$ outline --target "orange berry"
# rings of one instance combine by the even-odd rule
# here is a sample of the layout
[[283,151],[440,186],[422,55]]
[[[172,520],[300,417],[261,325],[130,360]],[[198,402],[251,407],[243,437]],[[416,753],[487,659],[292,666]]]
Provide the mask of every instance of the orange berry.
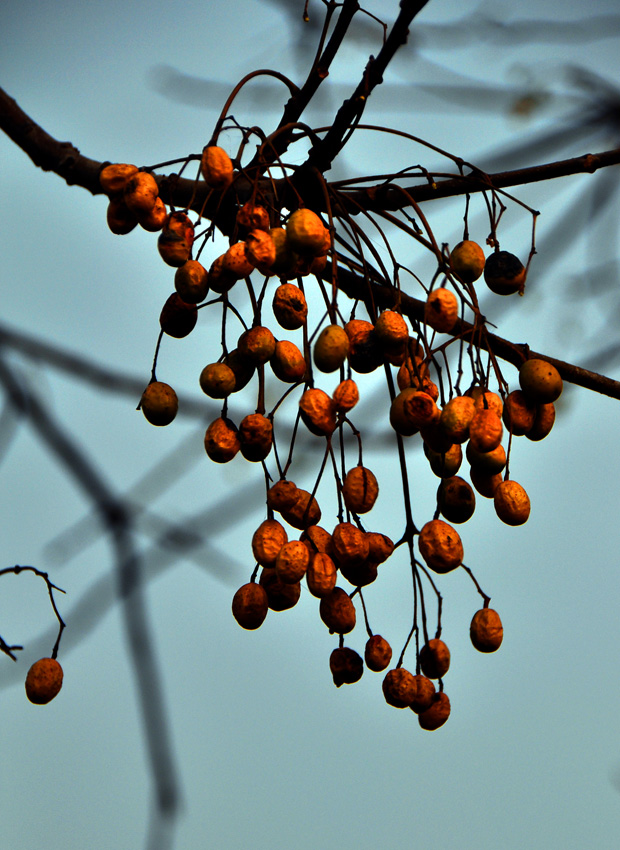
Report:
[[147,421],[156,426],[165,426],[171,423],[177,415],[178,409],[178,398],[173,388],[164,382],[152,381],[143,392],[140,403],[140,408]]
[[487,653],[496,651],[501,645],[503,638],[503,627],[499,614],[494,610],[486,607],[477,611],[473,616],[470,627],[470,636],[472,644],[478,651]]
[[246,629],[251,630],[259,628],[265,620],[268,610],[268,600],[266,591],[259,583],[251,582],[239,588],[234,595],[232,603],[232,612],[239,625]]
[[231,185],[233,178],[233,165],[231,160],[225,150],[218,146],[214,145],[203,148],[201,159],[201,172],[206,182],[209,187],[218,191],[224,191]]
[[56,697],[61,689],[63,681],[63,671],[59,662],[53,658],[42,658],[34,663],[28,671],[25,682],[26,695],[31,702],[39,705],[46,704]]
[[446,693],[442,691],[434,694],[431,704],[427,709],[418,714],[418,719],[420,727],[429,731],[433,731],[444,725],[450,715],[451,708],[449,699]]
[[363,662],[359,654],[352,649],[345,647],[340,647],[332,651],[330,658],[330,669],[332,673],[334,683],[338,688],[343,684],[351,684],[357,682],[362,676],[364,671]]
[[370,470],[358,465],[347,472],[342,489],[342,495],[347,509],[358,514],[366,513],[372,509],[378,496],[379,488],[376,478]]
[[482,274],[485,267],[485,257],[482,248],[474,241],[466,240],[458,243],[451,252],[449,260],[452,271],[456,273],[460,279],[467,283],[471,283],[478,279]]
[[511,480],[505,480],[498,485],[495,490],[493,496],[495,509],[498,516],[504,523],[513,526],[519,525],[525,523],[529,517],[530,511],[530,501],[526,491],[522,486],[515,481]]
[[437,573],[447,573],[458,567],[462,562],[464,554],[461,538],[453,527],[441,519],[428,521],[423,527],[419,536],[419,546],[420,552],[427,565]]
[[420,664],[423,674],[431,679],[438,679],[443,677],[448,671],[450,664],[450,652],[446,644],[441,639],[432,639],[420,649]]

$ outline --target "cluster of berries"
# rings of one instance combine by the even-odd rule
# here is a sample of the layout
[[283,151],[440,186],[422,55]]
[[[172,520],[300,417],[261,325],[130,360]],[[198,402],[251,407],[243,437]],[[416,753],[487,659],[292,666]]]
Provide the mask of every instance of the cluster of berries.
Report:
[[[396,305],[364,319],[343,320],[334,285],[330,296],[322,283],[329,254],[337,264],[334,234],[314,211],[302,207],[285,217],[256,198],[237,203],[236,228],[229,248],[207,268],[191,256],[196,232],[187,212],[165,210],[153,175],[121,163],[103,168],[100,183],[109,197],[108,222],[114,233],[127,233],[137,225],[160,232],[157,243],[162,260],[176,268],[173,291],[159,316],[162,333],[181,339],[195,328],[198,308],[208,296],[228,310],[231,291],[238,281],[246,281],[253,316],[230,351],[224,343],[219,360],[206,364],[199,377],[199,385],[209,398],[222,400],[222,412],[206,429],[204,443],[207,456],[216,463],[228,463],[238,454],[265,467],[267,517],[256,530],[250,543],[256,565],[249,580],[233,595],[232,615],[246,630],[259,628],[269,612],[291,609],[300,598],[302,581],[319,603],[319,617],[340,642],[329,661],[336,686],[360,680],[365,667],[375,672],[388,671],[382,683],[386,701],[395,708],[411,707],[423,729],[438,729],[450,715],[450,702],[442,686],[451,658],[438,626],[434,639],[430,637],[422,604],[422,641],[415,626],[415,675],[402,665],[405,648],[397,665],[391,669],[392,649],[385,637],[371,632],[364,607],[368,636],[363,657],[343,642],[356,625],[355,596],[376,579],[381,566],[401,544],[409,544],[417,599],[423,597],[421,577],[450,572],[463,564],[463,543],[453,524],[465,523],[475,513],[475,493],[493,500],[497,516],[510,526],[525,523],[531,510],[528,495],[505,471],[513,435],[540,441],[551,431],[563,380],[548,361],[526,360],[519,371],[520,389],[510,392],[498,373],[499,394],[488,390],[489,369],[475,368],[471,387],[463,394],[452,389],[446,401],[433,346],[437,334],[452,334],[465,308],[478,305],[474,285],[481,276],[492,291],[503,296],[523,292],[527,270],[516,256],[496,248],[487,258],[479,245],[466,239],[441,258],[445,284],[427,291],[423,319],[414,332]],[[440,479],[435,516],[418,530],[409,526],[397,544],[380,532],[365,530],[360,517],[372,510],[380,489],[375,474],[362,464],[361,437],[349,418],[360,397],[354,374],[367,374],[384,367],[392,397],[388,420],[401,444],[418,433],[432,472]],[[295,485],[274,451],[274,413],[298,386],[297,420],[322,441],[326,459],[332,455],[340,520],[329,531],[320,525],[321,509],[315,495],[325,463],[312,492]],[[155,372],[139,403],[143,414],[152,425],[169,425],[178,413],[178,399],[172,386],[155,379]],[[201,174],[212,193],[235,192],[235,169],[224,149],[210,144],[201,153]],[[475,613],[470,626],[471,643],[481,652],[494,652],[503,640],[502,620],[484,595],[484,607]],[[258,375],[258,404],[237,424],[228,416],[227,399],[247,386]],[[262,321],[263,298],[270,279],[276,280],[271,301],[272,315],[279,329],[302,332],[302,346],[276,336]],[[313,274],[327,306],[322,319],[311,329],[304,279]],[[339,472],[332,444],[347,428],[359,439],[359,462],[347,469],[343,442]],[[271,413],[263,406],[266,369],[289,386]],[[339,382],[331,394],[315,385],[316,373],[338,373]],[[465,443],[471,484],[459,475]],[[274,479],[265,464],[275,456],[278,472]],[[395,369],[399,392],[394,391],[391,368]],[[349,592],[339,585],[341,578],[354,588]],[[263,276],[255,291],[252,274]],[[413,554],[415,536],[421,561]],[[507,429],[508,452],[501,443]],[[292,540],[286,525],[299,533]],[[476,349],[475,336],[466,343]]]

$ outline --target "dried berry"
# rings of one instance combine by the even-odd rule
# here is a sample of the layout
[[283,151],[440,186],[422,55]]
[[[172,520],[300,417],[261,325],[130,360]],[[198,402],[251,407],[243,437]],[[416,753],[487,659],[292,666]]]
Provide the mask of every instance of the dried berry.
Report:
[[419,536],[419,543],[420,553],[429,567],[439,573],[446,573],[456,568],[463,562],[463,546],[459,535],[449,524],[441,520],[432,520],[424,525]]
[[59,662],[53,658],[42,658],[34,663],[28,671],[25,682],[26,694],[31,703],[39,705],[46,704],[56,697],[61,689],[63,681],[63,671]]
[[418,714],[418,720],[421,728],[429,731],[433,731],[443,726],[449,717],[451,708],[449,699],[446,693],[442,691],[435,694],[432,699],[431,705],[424,711]]
[[514,480],[505,480],[498,485],[495,490],[493,496],[495,509],[498,516],[504,523],[513,526],[519,525],[525,523],[529,517],[530,511],[530,500],[524,488]]
[[348,471],[345,477],[342,489],[342,495],[347,509],[358,514],[366,513],[372,509],[378,496],[379,488],[375,475],[368,469],[361,466],[357,466]]
[[376,634],[370,637],[366,643],[364,656],[367,667],[374,672],[381,672],[387,668],[392,658],[392,649],[388,641],[380,635]]
[[336,649],[331,653],[330,660],[330,669],[332,673],[334,683],[338,688],[343,684],[351,684],[357,682],[362,677],[364,669],[362,659],[356,651],[346,647],[341,647]]
[[391,670],[387,673],[382,683],[382,687],[385,699],[388,704],[397,708],[407,708],[411,703],[415,694],[415,686],[414,677],[409,671],[402,667],[398,667]]
[[420,664],[423,674],[431,679],[436,679],[443,678],[449,669],[450,663],[450,652],[446,644],[441,640],[436,638],[431,640],[420,649]]
[[319,609],[319,613],[322,620],[331,632],[342,634],[349,633],[355,627],[356,619],[356,615],[355,606],[346,591],[339,587],[335,587],[331,593],[321,598]]
[[140,408],[147,421],[156,426],[165,426],[171,423],[177,415],[178,409],[178,398],[173,388],[164,382],[152,381],[143,392],[140,402]]
[[471,283],[477,280],[482,274],[485,267],[485,257],[482,248],[474,241],[466,240],[458,243],[451,252],[449,260],[451,269],[460,279],[466,283]]
[[503,627],[499,614],[494,610],[486,607],[477,611],[473,616],[470,627],[470,635],[471,641],[474,647],[481,652],[487,653],[496,651],[501,645],[503,638]]
[[261,585],[251,581],[239,588],[234,595],[232,603],[232,612],[239,625],[246,629],[251,630],[259,628],[265,620],[268,609],[267,593]]

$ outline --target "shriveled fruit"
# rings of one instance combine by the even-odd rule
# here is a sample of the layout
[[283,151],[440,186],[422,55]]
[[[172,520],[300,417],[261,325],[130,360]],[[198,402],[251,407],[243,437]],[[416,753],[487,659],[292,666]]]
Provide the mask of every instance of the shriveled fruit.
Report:
[[318,598],[328,595],[333,590],[336,585],[337,579],[337,569],[332,559],[328,554],[321,552],[315,552],[311,557],[309,565],[306,571],[306,582],[309,590],[312,595]]
[[335,388],[332,394],[332,398],[337,411],[342,413],[346,413],[352,409],[359,402],[359,391],[356,382],[351,379],[345,379]]
[[267,493],[267,504],[270,509],[280,511],[284,510],[293,506],[298,497],[299,492],[297,487],[294,482],[282,479],[278,481],[270,487]]
[[449,289],[442,287],[430,291],[425,305],[424,320],[428,326],[441,333],[446,333],[452,330],[458,318],[459,306],[456,295]]
[[233,459],[240,449],[240,444],[238,430],[234,424],[229,418],[221,417],[212,422],[208,427],[205,434],[204,443],[206,452],[210,459],[218,463],[226,463]]
[[446,693],[442,691],[434,695],[430,706],[424,711],[418,714],[418,720],[421,728],[429,731],[433,731],[444,725],[449,717],[451,708],[449,699]]
[[487,285],[495,294],[508,295],[518,292],[522,293],[525,285],[526,270],[518,257],[508,251],[498,251],[489,255],[484,265],[484,278]]
[[331,593],[321,598],[319,606],[319,613],[321,619],[331,632],[342,634],[349,633],[355,627],[356,619],[356,613],[354,604],[344,589],[336,586]]
[[222,294],[229,291],[235,284],[239,278],[234,274],[224,268],[224,260],[225,256],[223,253],[213,261],[208,271],[210,288],[214,293]]
[[254,533],[252,539],[252,551],[255,559],[262,567],[274,567],[279,553],[282,548],[288,541],[288,534],[280,522],[274,519],[266,519],[259,526]]
[[369,547],[369,559],[377,564],[384,563],[393,553],[395,546],[394,542],[385,534],[378,532],[366,532],[366,537]]
[[249,232],[246,237],[244,242],[245,250],[245,255],[249,263],[265,274],[269,274],[276,257],[276,248],[272,237],[268,232],[258,229],[254,229]]
[[285,583],[278,577],[275,569],[263,569],[258,582],[266,589],[268,601],[268,606],[271,610],[278,611],[282,611],[287,610],[295,606],[299,600],[301,593],[301,586],[299,582],[295,583]]
[[475,511],[475,495],[471,486],[463,479],[457,476],[443,478],[437,492],[437,501],[440,512],[449,522],[462,523],[468,521]]
[[275,352],[276,342],[274,335],[269,328],[262,326],[255,326],[241,334],[238,341],[238,349],[241,355],[254,365],[260,365],[268,362]]
[[478,279],[482,274],[485,266],[485,258],[483,250],[476,242],[469,240],[465,240],[458,243],[451,252],[449,260],[451,269],[466,283],[471,283]]
[[166,383],[157,381],[152,381],[143,392],[140,402],[140,408],[147,421],[156,426],[165,426],[171,423],[177,415],[178,409],[178,398],[176,393],[172,387]]
[[277,322],[284,328],[288,330],[294,330],[303,326],[306,322],[308,310],[307,303],[303,292],[297,285],[290,283],[282,283],[275,291],[272,303],[272,308]]
[[415,687],[414,676],[406,669],[402,667],[398,667],[389,671],[384,678],[382,684],[382,688],[385,700],[390,705],[397,708],[407,708],[411,703],[415,694]]
[[469,438],[469,427],[475,412],[475,402],[470,396],[455,396],[446,403],[441,412],[439,419],[439,427],[449,440],[453,443],[463,443]]
[[494,492],[494,502],[495,510],[499,518],[505,523],[512,526],[520,525],[526,522],[529,517],[530,511],[530,501],[526,491],[520,484],[512,480],[505,480],[498,485]]
[[495,393],[485,389],[480,386],[474,386],[465,393],[473,398],[476,410],[485,409],[491,409],[501,418],[503,411],[503,403],[501,397]]
[[403,402],[403,409],[405,417],[411,425],[419,429],[429,425],[438,420],[440,416],[440,412],[434,400],[429,394],[423,391],[412,390],[412,392],[405,395]]
[[239,437],[241,453],[246,460],[253,462],[259,462],[265,459],[271,451],[273,439],[273,426],[271,420],[258,412],[244,417],[239,426]]
[[175,338],[183,338],[189,334],[195,327],[197,320],[197,309],[196,305],[187,303],[181,298],[177,292],[173,292],[166,301],[160,314],[160,325],[162,330],[168,335]]
[[42,658],[35,662],[28,671],[25,682],[26,695],[33,704],[41,705],[46,704],[56,697],[61,689],[63,681],[63,671],[59,662],[53,658]]
[[257,204],[252,201],[247,201],[238,211],[236,217],[237,225],[241,228],[246,231],[257,229],[268,231],[270,226],[269,215],[268,211],[261,205]]
[[503,638],[503,627],[499,614],[494,610],[486,607],[477,611],[473,617],[470,626],[470,636],[472,644],[478,651],[487,653],[496,651],[501,645]]
[[419,536],[419,546],[420,552],[427,565],[437,573],[446,573],[458,567],[462,562],[464,554],[461,538],[453,527],[441,519],[428,521],[423,527]]
[[174,281],[176,291],[184,302],[191,304],[198,304],[206,298],[209,290],[209,282],[207,270],[196,260],[188,260],[176,270]]
[[148,172],[139,172],[132,175],[125,184],[123,192],[123,198],[128,208],[136,214],[150,212],[155,204],[156,199],[159,193],[158,185],[152,174]]
[[367,560],[369,553],[369,542],[364,532],[356,526],[348,522],[342,522],[335,525],[332,535],[332,547],[334,556],[340,567],[344,564],[355,565],[362,564]]
[[293,251],[305,256],[317,256],[326,253],[326,229],[318,215],[307,208],[301,208],[290,214],[286,227],[286,235]]
[[538,404],[545,404],[554,402],[561,395],[563,387],[563,381],[556,367],[544,360],[532,358],[524,362],[520,368],[519,373],[519,382],[522,390],[526,397]]
[[450,664],[450,652],[445,642],[440,639],[436,638],[431,640],[420,649],[420,664],[423,674],[431,679],[436,679],[443,678],[448,671]]
[[532,429],[536,415],[536,404],[525,396],[521,390],[514,390],[507,397],[505,401],[503,413],[503,420],[506,427],[514,436],[522,436]]
[[281,227],[270,228],[269,232],[274,242],[276,250],[276,257],[274,262],[270,268],[270,273],[286,279],[297,276],[299,272],[299,266],[300,260],[299,255],[294,252],[287,237],[286,230]]
[[369,560],[366,560],[360,563],[344,562],[339,562],[339,567],[341,575],[351,584],[355,587],[365,587],[375,581],[378,576],[378,565]]
[[234,391],[236,379],[234,373],[231,368],[224,363],[213,363],[205,366],[200,375],[199,380],[200,386],[204,393],[210,397],[216,399],[225,398]]
[[319,370],[326,373],[330,373],[340,368],[346,359],[349,349],[349,339],[346,333],[342,327],[338,325],[329,325],[322,330],[317,339],[314,345],[313,354],[313,359],[316,366]]
[[201,171],[204,179],[209,187],[218,191],[224,191],[229,187],[233,179],[233,165],[231,160],[225,150],[218,146],[205,146],[202,152],[201,161]]
[[304,529],[299,538],[307,545],[311,553],[315,552],[325,554],[332,555],[333,551],[332,544],[332,535],[325,529],[317,525],[311,525]]
[[382,351],[378,344],[373,324],[365,320],[353,319],[346,323],[344,328],[349,338],[349,364],[354,371],[363,374],[367,374],[373,371],[381,365],[383,361]]
[[475,410],[469,426],[469,440],[474,449],[479,452],[487,452],[495,450],[500,444],[503,434],[502,422],[496,411],[489,408],[480,408]]
[[304,529],[310,526],[318,524],[321,517],[321,511],[317,501],[308,491],[298,488],[295,502],[289,507],[281,510],[282,517],[292,526],[298,529]]
[[139,172],[136,165],[121,163],[114,163],[106,166],[100,171],[99,178],[99,182],[104,192],[109,196],[113,196],[122,193],[129,179]]
[[194,228],[188,216],[182,212],[175,212],[168,215],[158,239],[158,250],[164,262],[174,267],[180,267],[190,258],[194,236]]
[[375,336],[380,347],[387,352],[392,352],[401,350],[406,343],[409,337],[409,329],[405,320],[401,314],[393,310],[385,310],[378,317],[375,323]]
[[392,649],[387,640],[380,635],[376,634],[370,637],[366,643],[364,656],[366,665],[369,669],[375,672],[381,672],[387,668],[392,658]]
[[376,478],[372,471],[362,466],[357,466],[347,472],[342,489],[342,494],[346,507],[351,511],[358,514],[366,513],[372,509],[378,496],[379,488]]
[[417,390],[410,387],[402,390],[393,400],[390,406],[389,419],[391,427],[399,434],[403,436],[411,436],[417,433],[419,429],[409,418],[405,411],[405,403]]
[[222,264],[223,271],[236,279],[241,279],[250,275],[254,269],[254,265],[248,258],[246,254],[246,243],[242,241],[232,244],[223,255]]
[[234,595],[232,603],[232,613],[239,625],[246,629],[251,630],[259,628],[265,620],[268,610],[268,600],[266,591],[259,583],[249,582],[238,589]]
[[415,695],[412,702],[409,706],[414,713],[419,714],[429,708],[432,704],[436,689],[434,684],[431,679],[426,676],[418,674],[414,677],[415,683]]
[[324,391],[318,388],[310,388],[303,393],[299,402],[299,406],[302,420],[308,429],[317,436],[330,436],[336,428],[336,410],[332,398]]
[[310,560],[310,555],[308,550],[304,543],[298,540],[292,540],[287,542],[283,545],[278,553],[275,563],[276,574],[280,580],[286,583],[293,583],[298,582],[305,576]]
[[343,684],[351,684],[357,682],[362,676],[364,671],[362,659],[357,652],[352,649],[345,647],[340,647],[333,650],[330,657],[330,668],[333,678],[334,683],[338,688]]
[[289,383],[296,383],[301,381],[305,378],[307,371],[307,365],[302,353],[295,344],[287,340],[280,340],[276,342],[274,352],[269,362],[273,372],[279,380]]

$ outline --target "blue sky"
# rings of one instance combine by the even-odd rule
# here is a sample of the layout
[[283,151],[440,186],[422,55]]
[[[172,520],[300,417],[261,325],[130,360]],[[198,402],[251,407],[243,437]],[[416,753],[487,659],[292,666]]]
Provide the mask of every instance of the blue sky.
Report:
[[[467,628],[480,600],[463,570],[442,578],[445,638],[454,659],[444,682],[454,713],[436,734],[422,732],[412,714],[385,705],[379,675],[367,670],[358,685],[335,689],[327,665],[334,645],[308,592],[294,610],[270,616],[258,632],[242,632],[229,613],[232,594],[252,573],[251,533],[264,517],[259,470],[238,459],[223,468],[208,462],[201,437],[214,409],[201,395],[196,377],[218,348],[218,320],[213,314],[187,340],[164,339],[158,375],[204,406],[205,417],[182,416],[168,429],[152,429],[135,410],[138,398],[106,391],[13,351],[7,359],[116,490],[145,504],[137,537],[149,581],[145,592],[163,685],[183,802],[174,848],[368,850],[439,842],[446,850],[613,847],[619,830],[620,745],[616,555],[619,546],[616,425],[618,402],[578,389],[565,393],[553,434],[542,443],[516,442],[510,469],[532,497],[532,518],[519,529],[502,525],[482,498],[473,519],[462,528],[466,557],[505,623],[501,651],[486,658],[470,646]],[[115,597],[111,553],[79,491],[26,423],[11,432],[2,420],[3,565],[34,564],[67,592],[57,600],[67,624],[59,654],[66,676],[60,696],[45,708],[29,705],[22,688],[27,668],[53,647],[54,620],[42,581],[31,576],[2,578],[0,633],[8,642],[24,644],[17,664],[0,658],[2,704],[0,838],[12,850],[44,847],[101,850],[144,847],[151,806],[150,775],[124,621]],[[299,80],[299,55],[287,50],[288,22],[272,3],[150,4],[44,4],[9,0],[0,11],[0,83],[44,129],[95,159],[151,164],[202,150],[223,102],[206,102],[204,108],[163,98],[155,86],[158,65],[231,85],[255,67],[277,67]],[[24,154],[0,136],[0,277],[3,325],[148,382],[161,305],[172,289],[172,272],[157,255],[155,238],[143,232],[115,238],[105,226],[105,202],[34,168]],[[572,239],[548,275],[537,275],[535,258],[529,294],[510,309],[487,296],[484,310],[503,336],[577,363],[613,341],[607,320],[618,307],[615,293],[582,276],[600,243],[585,236]],[[492,85],[532,77],[567,95],[574,93],[558,70],[570,62],[617,79],[617,35],[587,44],[452,47],[434,43],[395,65],[386,82],[452,83],[461,74]],[[450,101],[403,105],[402,94],[367,111],[367,121],[398,126],[469,159],[510,143],[568,108],[566,98],[524,121]],[[366,593],[374,628],[400,648],[412,621],[407,559],[396,554]],[[373,430],[363,452],[381,487],[371,526],[396,538],[402,526],[395,459]],[[424,150],[362,134],[333,176],[402,167],[426,160]],[[517,194],[540,211],[539,244],[592,177],[583,175],[557,187],[530,187]],[[420,451],[409,450],[414,516],[421,523],[432,517],[436,483]],[[183,554],[153,544],[162,526],[192,516],[205,542]],[[458,242],[462,208],[439,203],[428,215],[442,242]],[[528,217],[511,207],[506,220],[506,246],[526,254],[530,238]],[[431,0],[419,21],[444,23],[481,6]],[[356,83],[366,55],[349,48],[332,72],[333,84]],[[373,423],[381,408],[370,379],[361,379],[360,423]],[[240,103],[240,121],[269,126],[278,116],[250,99]],[[617,10],[610,1],[563,6],[565,19]],[[520,14],[549,19],[557,3],[526,3]],[[167,486],[149,471],[165,458],[177,477]],[[616,235],[601,226],[600,239],[613,257]],[[366,637],[360,624],[346,642],[360,650]],[[484,237],[479,206],[471,219]],[[311,480],[314,461],[298,472]],[[506,377],[516,387],[516,371],[507,366]],[[577,298],[580,283],[593,297]]]

